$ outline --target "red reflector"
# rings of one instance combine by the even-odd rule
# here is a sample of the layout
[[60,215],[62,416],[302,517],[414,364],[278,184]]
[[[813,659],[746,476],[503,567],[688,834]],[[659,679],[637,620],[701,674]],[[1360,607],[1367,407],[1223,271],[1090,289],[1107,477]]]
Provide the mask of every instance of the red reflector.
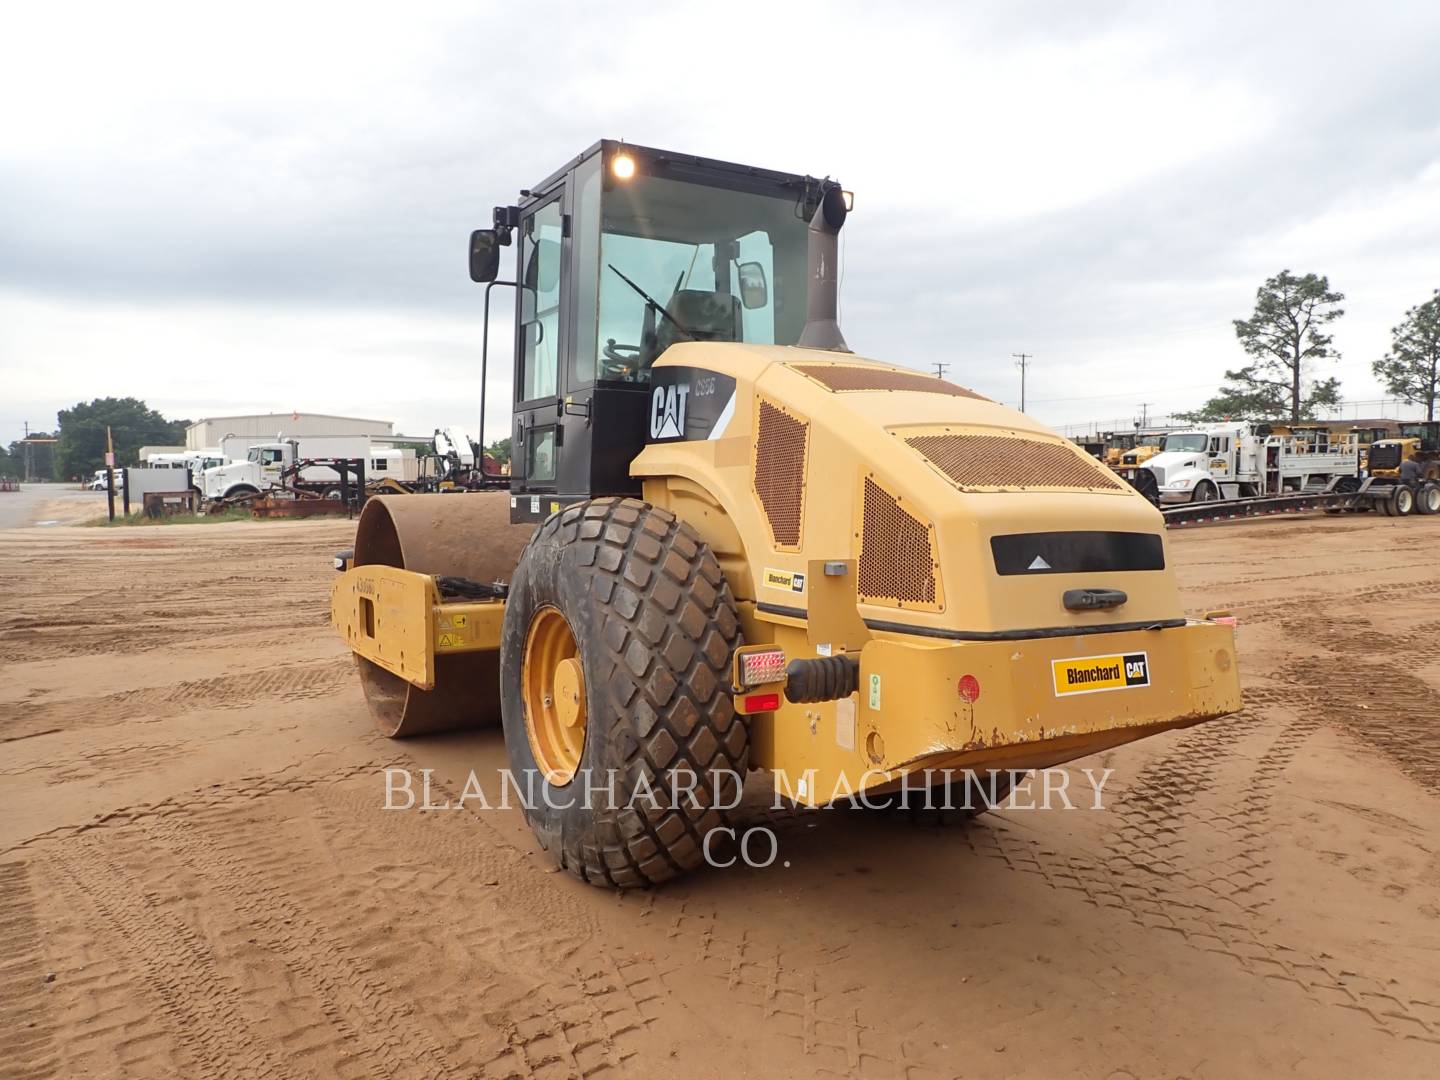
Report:
[[780,707],[780,695],[776,692],[767,694],[747,695],[744,699],[744,710],[748,713],[775,711]]
[[980,697],[981,691],[979,681],[975,676],[968,674],[960,678],[957,684],[957,692],[961,699],[968,703],[973,703]]

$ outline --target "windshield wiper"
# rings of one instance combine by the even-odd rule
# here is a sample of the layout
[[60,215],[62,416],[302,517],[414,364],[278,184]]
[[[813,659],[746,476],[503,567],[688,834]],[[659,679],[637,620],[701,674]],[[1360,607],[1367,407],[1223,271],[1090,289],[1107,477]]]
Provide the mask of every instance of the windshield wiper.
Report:
[[608,268],[617,274],[622,280],[641,296],[651,307],[693,341],[695,336],[692,331],[681,323],[639,286],[612,264],[607,264]]

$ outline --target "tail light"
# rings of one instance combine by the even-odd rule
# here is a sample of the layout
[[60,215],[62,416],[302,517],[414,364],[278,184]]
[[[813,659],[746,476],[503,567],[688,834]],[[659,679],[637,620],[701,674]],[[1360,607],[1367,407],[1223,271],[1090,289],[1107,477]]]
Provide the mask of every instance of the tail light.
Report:
[[785,681],[786,655],[783,649],[771,647],[765,647],[750,651],[743,650],[737,655],[736,672],[736,687],[741,690]]

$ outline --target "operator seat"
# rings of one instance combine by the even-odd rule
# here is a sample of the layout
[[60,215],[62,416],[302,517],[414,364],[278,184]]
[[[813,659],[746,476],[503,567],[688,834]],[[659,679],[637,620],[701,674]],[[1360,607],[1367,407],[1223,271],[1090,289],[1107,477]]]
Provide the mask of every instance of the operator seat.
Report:
[[689,331],[688,337],[670,319],[660,318],[656,327],[656,357],[662,355],[669,346],[679,341],[742,341],[742,308],[739,299],[732,295],[706,290],[676,290],[666,305],[666,312]]

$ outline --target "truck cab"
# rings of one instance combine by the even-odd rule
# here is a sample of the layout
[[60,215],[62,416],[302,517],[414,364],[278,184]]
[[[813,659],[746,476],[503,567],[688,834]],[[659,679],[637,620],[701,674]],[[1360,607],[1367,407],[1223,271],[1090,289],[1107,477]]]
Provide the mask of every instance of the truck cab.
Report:
[[1162,503],[1216,500],[1224,493],[1221,484],[1235,485],[1257,472],[1255,436],[1249,424],[1208,426],[1172,432],[1164,436],[1158,452],[1143,463],[1154,474]]
[[206,469],[203,474],[202,493],[206,499],[232,498],[236,495],[259,492],[278,484],[282,473],[295,459],[294,442],[281,441],[270,444],[260,444],[249,447],[244,461],[232,462]]

